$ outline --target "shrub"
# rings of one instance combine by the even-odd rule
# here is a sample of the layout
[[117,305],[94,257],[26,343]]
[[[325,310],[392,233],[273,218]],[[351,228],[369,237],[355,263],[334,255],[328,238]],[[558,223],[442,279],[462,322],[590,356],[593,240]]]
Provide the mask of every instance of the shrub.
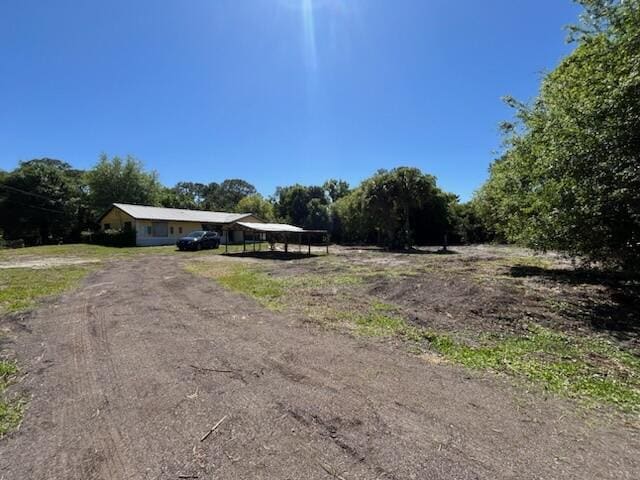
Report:
[[82,235],[83,240],[87,243],[95,244],[114,247],[130,247],[136,245],[136,229],[129,229],[127,230],[110,230],[94,232],[83,232]]

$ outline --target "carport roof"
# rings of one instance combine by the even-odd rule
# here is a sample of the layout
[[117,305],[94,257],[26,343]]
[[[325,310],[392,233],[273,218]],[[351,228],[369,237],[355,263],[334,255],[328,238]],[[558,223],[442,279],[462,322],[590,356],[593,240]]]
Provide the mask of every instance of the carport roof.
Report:
[[218,224],[227,224],[232,223],[253,215],[250,213],[234,213],[207,211],[167,208],[117,203],[112,206],[121,210],[135,219],[167,221],[181,221]]
[[265,233],[326,233],[326,230],[307,230],[293,225],[281,223],[264,223],[242,222],[238,221],[233,224],[235,226],[240,226],[242,229],[247,230]]

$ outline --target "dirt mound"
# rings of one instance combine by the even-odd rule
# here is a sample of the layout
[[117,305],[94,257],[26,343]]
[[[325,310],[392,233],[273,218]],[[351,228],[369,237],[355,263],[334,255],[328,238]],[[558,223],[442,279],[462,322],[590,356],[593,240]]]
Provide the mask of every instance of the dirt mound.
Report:
[[503,286],[499,288],[460,277],[445,278],[431,273],[414,278],[381,278],[374,282],[368,293],[405,308],[414,323],[431,328],[458,328],[476,330],[497,329],[511,331],[522,327],[522,306],[527,303],[524,294],[516,288]]

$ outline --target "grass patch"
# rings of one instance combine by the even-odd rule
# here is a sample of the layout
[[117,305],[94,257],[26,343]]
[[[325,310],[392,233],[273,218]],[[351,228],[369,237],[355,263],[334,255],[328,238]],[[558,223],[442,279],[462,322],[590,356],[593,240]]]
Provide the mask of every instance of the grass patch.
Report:
[[357,326],[357,330],[361,335],[379,337],[384,337],[389,336],[402,335],[407,325],[403,318],[396,314],[393,306],[379,302],[375,302],[370,308],[369,311],[363,314],[357,314],[353,320]]
[[111,247],[89,244],[66,244],[62,245],[49,245],[32,247],[28,247],[17,249],[0,249],[0,261],[7,261],[27,257],[62,257],[103,258],[128,256],[144,254],[166,254],[176,251],[175,245],[163,246],[137,247]]
[[0,392],[4,390],[7,386],[12,378],[17,374],[18,370],[16,362],[5,360],[0,360]]
[[[396,307],[392,305],[380,302],[374,302],[366,313],[353,315],[351,317],[357,327],[357,331],[360,335],[379,337],[400,336],[412,341],[420,341],[426,338],[426,331],[408,324],[398,312]],[[343,318],[348,320],[350,316],[343,316]]]
[[255,299],[263,305],[271,309],[281,309],[281,304],[280,300],[283,296],[286,290],[286,281],[275,278],[249,265],[243,264],[237,264],[231,265],[204,263],[199,262],[189,264],[185,267],[188,272],[214,279],[223,286],[231,290],[238,292]]
[[[187,252],[179,252],[175,245],[136,247],[113,247],[90,244],[66,244],[62,245],[50,245],[30,247],[15,249],[0,249],[0,261],[7,261],[23,259],[30,257],[38,258],[53,257],[96,258],[101,259],[127,257],[141,255],[183,254]],[[213,249],[195,253],[197,255],[220,254],[225,253],[225,246],[221,245],[218,249]],[[239,253],[243,251],[243,245],[228,245],[228,253]],[[264,243],[259,247],[264,251],[268,249],[268,244]],[[247,245],[247,253],[252,251],[252,245]]]
[[21,311],[33,307],[39,298],[53,295],[57,295],[74,287],[95,267],[83,265],[84,266],[69,266],[44,269],[17,268],[0,270],[0,313]]
[[265,306],[274,309],[278,309],[280,305],[279,301],[285,291],[283,282],[270,276],[265,273],[244,267],[237,266],[229,272],[218,277],[218,282],[227,288],[242,293],[255,299]]
[[16,428],[21,422],[24,410],[24,401],[19,399],[11,401],[5,398],[6,389],[18,373],[18,368],[16,362],[5,360],[0,360],[0,438],[10,431]]
[[570,397],[581,399],[593,404],[611,404],[626,412],[640,412],[640,359],[619,349],[606,341],[598,339],[583,339],[560,334],[541,327],[532,327],[526,336],[486,337],[482,345],[472,346],[457,342],[447,335],[430,334],[429,339],[433,347],[445,357],[470,368],[492,370],[526,378],[541,385],[547,390]]
[[0,399],[0,439],[7,433],[17,428],[22,420],[24,412],[25,402],[21,400],[7,401]]

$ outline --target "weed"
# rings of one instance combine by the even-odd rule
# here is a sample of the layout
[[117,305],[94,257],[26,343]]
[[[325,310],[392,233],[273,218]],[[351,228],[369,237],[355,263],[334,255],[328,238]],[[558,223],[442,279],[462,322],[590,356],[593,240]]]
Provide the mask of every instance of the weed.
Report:
[[11,379],[17,374],[18,370],[16,362],[7,360],[0,360],[0,391],[4,390],[8,384]]

